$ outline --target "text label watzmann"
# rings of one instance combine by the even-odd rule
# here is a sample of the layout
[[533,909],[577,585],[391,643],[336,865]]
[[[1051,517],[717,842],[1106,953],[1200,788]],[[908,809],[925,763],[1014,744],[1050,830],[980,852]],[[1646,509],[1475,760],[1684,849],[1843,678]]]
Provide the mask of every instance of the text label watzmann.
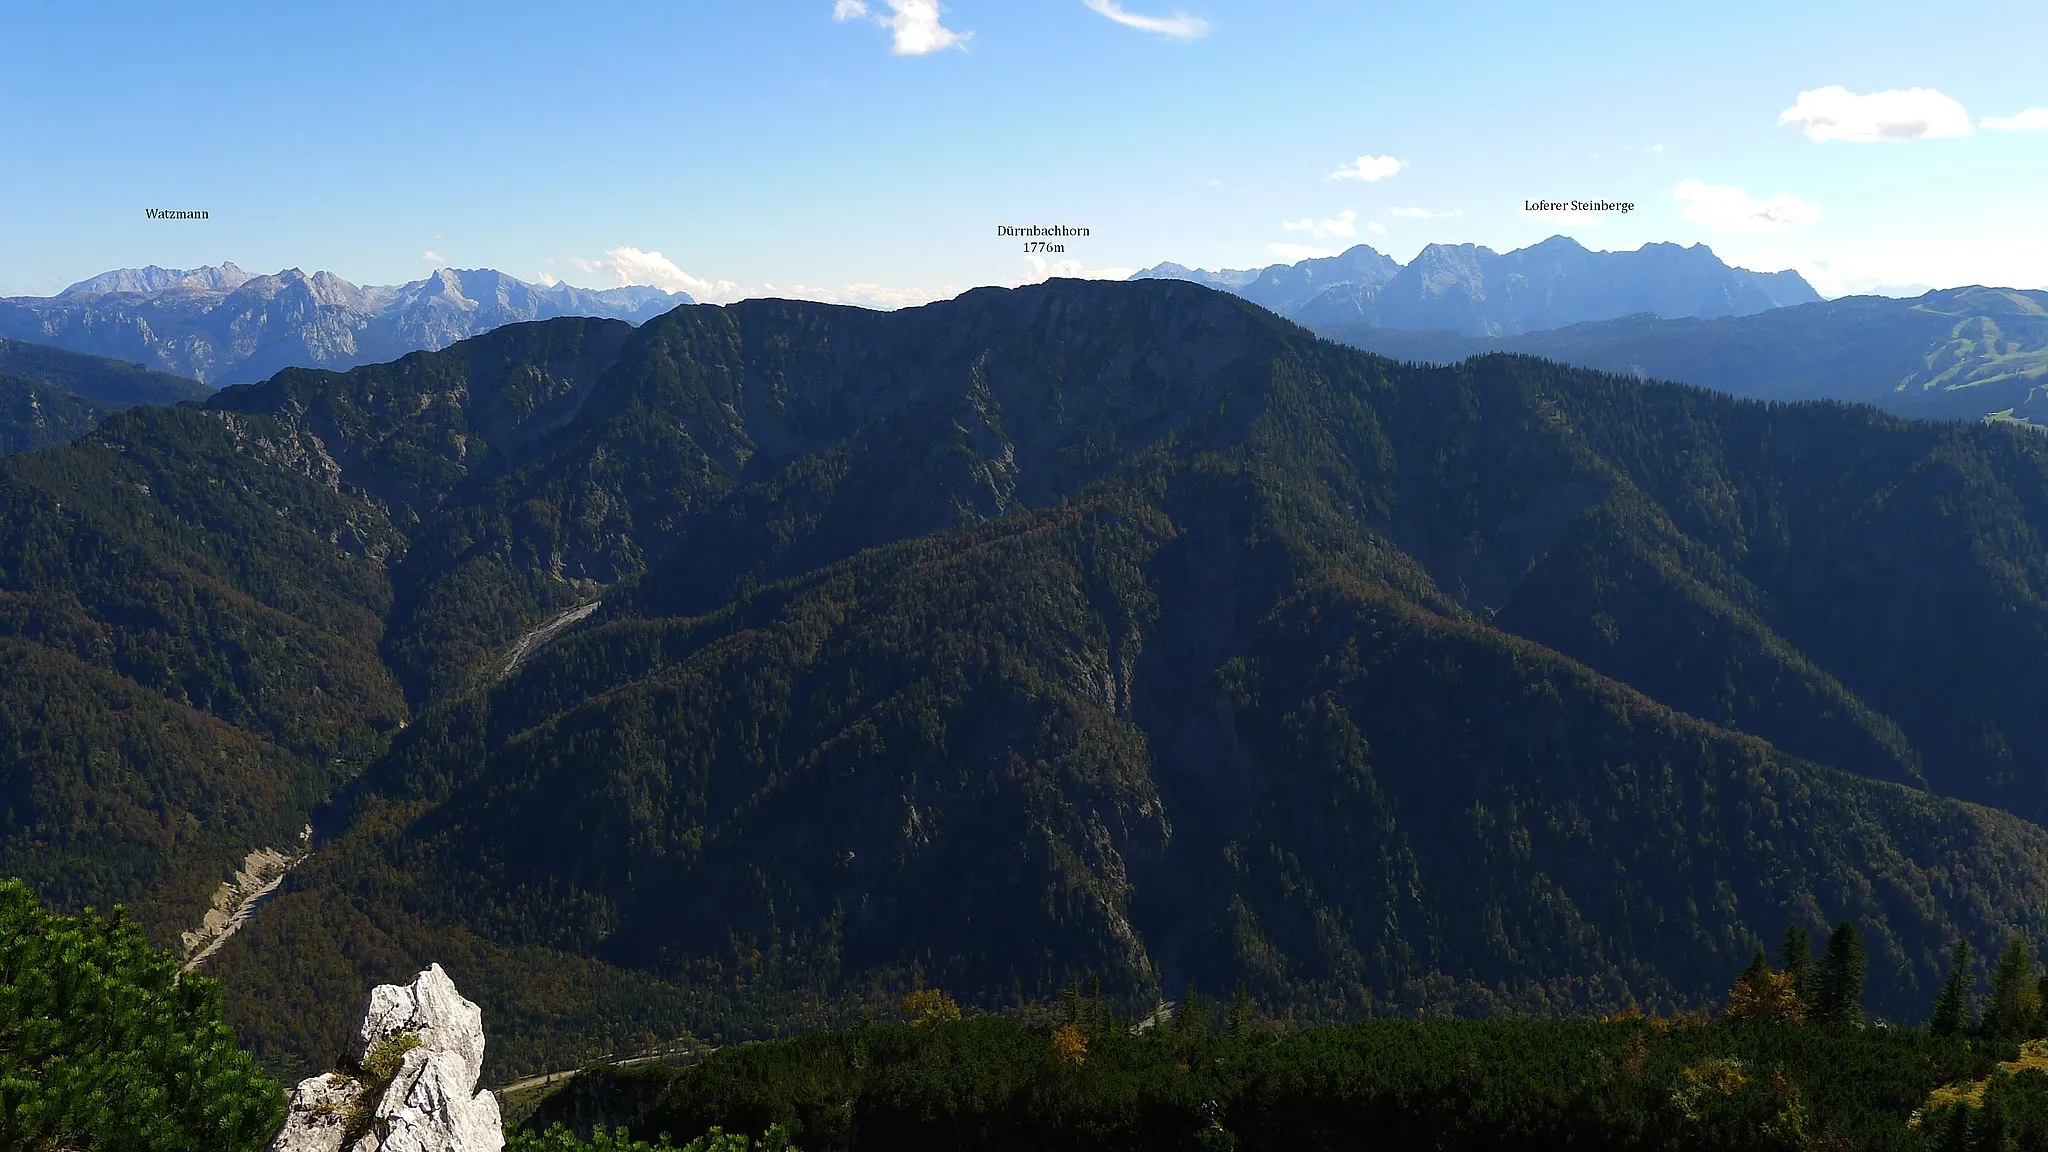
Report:
[[171,210],[152,208],[146,208],[145,213],[147,218],[157,220],[211,219],[209,211]]

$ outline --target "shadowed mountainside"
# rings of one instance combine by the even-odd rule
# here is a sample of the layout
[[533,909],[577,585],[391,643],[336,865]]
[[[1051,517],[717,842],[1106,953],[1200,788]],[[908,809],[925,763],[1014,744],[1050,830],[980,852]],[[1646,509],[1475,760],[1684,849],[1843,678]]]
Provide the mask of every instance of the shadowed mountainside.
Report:
[[[437,958],[494,1020],[493,1076],[557,1066],[684,1031],[737,1037],[832,1021],[923,981],[988,1006],[1051,995],[1084,971],[1134,1005],[1185,985],[1247,988],[1294,1016],[1697,1004],[1785,923],[1857,919],[1870,949],[1874,1007],[1917,1013],[1957,932],[1992,945],[2012,926],[2044,927],[2048,857],[2039,684],[2048,669],[2048,441],[2009,428],[1915,425],[1847,405],[1768,405],[1497,355],[1446,368],[1408,367],[1329,344],[1236,298],[1184,283],[1053,283],[888,314],[779,300],[682,309],[641,326],[579,318],[509,326],[450,348],[344,373],[296,370],[192,408],[120,415],[79,443],[0,464],[12,645],[98,686],[63,698],[112,700],[115,687],[239,752],[168,753],[150,800],[96,772],[95,743],[15,762],[1,850],[58,901],[129,899],[182,909],[237,836],[263,844],[319,803],[320,848],[216,958],[241,1031],[279,1066],[327,1063],[347,1022],[315,1006]],[[601,596],[595,613],[507,664],[531,629]],[[58,705],[35,677],[4,679],[20,715]],[[117,853],[85,832],[102,808],[133,823]],[[143,605],[119,596],[138,557],[162,574]],[[218,789],[179,769],[183,755],[244,774]]]

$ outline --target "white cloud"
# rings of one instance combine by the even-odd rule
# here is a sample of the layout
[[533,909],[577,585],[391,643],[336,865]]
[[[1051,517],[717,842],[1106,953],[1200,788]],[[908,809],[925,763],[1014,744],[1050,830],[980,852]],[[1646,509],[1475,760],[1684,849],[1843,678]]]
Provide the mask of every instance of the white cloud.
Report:
[[2038,107],[2028,109],[2009,117],[1986,117],[1980,122],[1980,126],[1988,130],[1999,131],[2039,131],[2048,130],[2048,108]]
[[880,310],[891,310],[922,305],[957,296],[962,291],[958,286],[950,285],[935,289],[899,288],[864,282],[858,282],[834,287],[817,287],[798,284],[783,289],[771,284],[763,284],[763,293],[772,297],[809,300],[826,303],[841,304]]
[[1036,283],[1053,278],[1097,279],[1108,280],[1127,280],[1137,269],[1122,268],[1088,269],[1077,259],[1050,261],[1039,255],[1025,255],[1023,258],[1031,270],[1021,283]]
[[1437,211],[1419,207],[1395,207],[1389,209],[1389,214],[1398,218],[1423,220],[1456,218],[1462,216],[1462,210],[1449,210]]
[[1673,192],[1682,206],[1681,215],[1687,220],[1719,233],[1768,235],[1786,232],[1795,225],[1822,220],[1822,214],[1817,206],[1786,193],[1779,193],[1766,200],[1753,197],[1739,187],[1707,184],[1696,179],[1686,179]]
[[537,275],[537,282],[544,287],[552,287],[561,282],[558,278],[551,273],[544,270]]
[[1304,232],[1318,238],[1337,237],[1357,237],[1357,215],[1355,211],[1346,209],[1333,218],[1317,221],[1311,218],[1304,218],[1298,221],[1283,222],[1282,229],[1292,232]]
[[[627,245],[610,249],[601,260],[571,256],[549,261],[570,266],[584,273],[609,277],[615,282],[609,286],[646,285],[672,292],[685,292],[700,303],[728,303],[741,298],[739,287],[735,282],[725,280],[711,281],[688,274],[658,251],[644,251]],[[550,278],[543,282],[551,285],[555,281]]]
[[[875,13],[872,17],[874,23],[891,31],[893,35],[892,53],[898,55],[924,55],[951,47],[964,48],[972,33],[956,33],[942,24],[942,6],[938,0],[884,0],[889,10],[888,14]],[[833,14],[836,21],[865,19],[870,17],[870,10],[865,0],[835,0]]]
[[685,291],[701,303],[723,303],[739,298],[738,285],[730,281],[708,281],[686,273],[659,252],[642,250],[622,245],[607,252],[611,269],[621,285],[647,284],[668,291]]
[[1779,125],[1795,128],[1814,141],[1838,140],[1864,143],[1962,137],[1973,130],[1969,115],[1958,101],[1936,90],[1919,88],[1856,94],[1838,85],[1800,92],[1794,106],[1780,113]]
[[1297,263],[1304,260],[1331,257],[1339,254],[1338,250],[1291,243],[1273,243],[1268,245],[1268,250],[1284,261],[1291,263]]
[[1665,145],[1660,143],[1652,145],[1648,148],[1649,153],[1660,154],[1665,151]]
[[1125,26],[1185,41],[1204,37],[1208,31],[1207,20],[1179,12],[1166,17],[1148,16],[1127,12],[1117,0],[1082,0],[1087,7],[1115,22]]
[[1393,176],[1408,166],[1407,162],[1389,155],[1385,156],[1361,155],[1353,164],[1340,167],[1327,178],[1333,180],[1358,180],[1366,182],[1376,182]]
[[1376,235],[1385,235],[1388,231],[1385,225],[1377,221],[1373,221],[1367,224],[1368,231]]
[[433,250],[426,250],[421,255],[421,259],[428,262],[436,264],[441,264],[445,262],[445,257]]

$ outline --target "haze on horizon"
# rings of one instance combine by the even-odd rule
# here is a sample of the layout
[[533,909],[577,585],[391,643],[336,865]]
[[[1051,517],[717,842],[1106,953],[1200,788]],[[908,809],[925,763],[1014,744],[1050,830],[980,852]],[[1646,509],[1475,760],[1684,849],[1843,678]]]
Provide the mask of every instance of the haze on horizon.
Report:
[[[87,10],[43,2],[15,6],[0,52],[0,126],[10,143],[0,191],[0,294],[42,294],[123,265],[325,269],[358,283],[406,283],[446,265],[595,287],[645,283],[715,302],[771,294],[889,307],[1056,275],[1121,275],[1159,263],[1251,269],[1368,244],[1404,262],[1431,241],[1508,250],[1563,233],[1596,250],[1704,242],[1731,265],[1797,270],[1825,295],[1976,284],[2048,286],[2048,237],[2037,204],[2048,175],[2048,83],[2028,48],[2048,39],[2048,9],[2016,0],[1990,0],[1965,21],[1921,3],[1821,0],[1794,13],[1753,1],[1694,11],[1600,2],[1561,10],[1499,2],[1362,6],[1334,0],[1053,0],[1027,8],[988,0],[784,0],[751,6],[593,4],[562,11],[454,2],[425,10],[378,1],[326,12],[230,3],[174,13],[124,1]],[[1026,254],[998,225],[1087,227],[1062,253]],[[1527,213],[1526,200],[1576,198],[1634,203],[1629,214]],[[206,220],[148,220],[148,209],[207,211]]]

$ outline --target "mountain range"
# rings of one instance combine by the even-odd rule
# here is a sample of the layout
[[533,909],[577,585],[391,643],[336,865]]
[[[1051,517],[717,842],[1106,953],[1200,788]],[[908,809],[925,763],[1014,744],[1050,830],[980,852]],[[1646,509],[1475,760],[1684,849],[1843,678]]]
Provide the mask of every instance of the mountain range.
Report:
[[315,828],[315,851],[214,958],[240,1034],[277,1068],[330,1067],[361,988],[440,961],[491,1014],[494,1076],[564,1066],[683,1033],[737,1039],[846,1019],[922,984],[988,1008],[1048,997],[1082,979],[1143,1010],[1183,988],[1245,989],[1290,1018],[1696,1006],[1786,925],[1856,920],[1868,945],[1873,1009],[1918,1018],[1958,934],[1992,949],[2014,928],[2048,930],[2048,736],[2038,686],[2048,674],[2048,440],[2004,426],[1915,424],[1846,404],[1773,405],[1506,356],[1419,367],[1331,344],[1238,298],[1192,284],[1058,281],[891,313],[773,300],[681,308],[642,324],[560,317],[344,373],[294,369],[189,406],[131,408],[74,442],[0,460],[0,866],[64,909],[125,903],[160,941],[176,941],[246,854]]
[[1918,298],[1852,297],[1741,316],[1677,319],[1638,315],[1507,337],[1474,337],[1448,331],[1406,331],[1369,325],[1329,325],[1318,330],[1332,339],[1403,360],[1447,363],[1496,350],[1523,353],[1602,370],[1685,382],[1742,396],[1778,400],[1834,399],[1869,403],[1903,416],[1932,419],[2005,419],[2048,428],[2048,292],[1970,287],[1924,294]]
[[1210,272],[1167,263],[1137,273],[1132,279],[1184,279],[1238,294],[1283,316],[1312,327],[1350,325],[1449,332],[1471,336],[1499,337],[1642,313],[1671,318],[1742,316],[1821,299],[1797,272],[1758,273],[1725,265],[1704,245],[1649,244],[1636,251],[1592,252],[1568,237],[1555,236],[1536,245],[1502,254],[1478,245],[1430,244],[1405,266],[1364,244],[1340,254],[1252,271]]
[[443,270],[404,285],[359,287],[330,273],[288,269],[273,275],[253,275],[226,263],[192,270],[155,267],[114,270],[75,284],[55,297],[0,297],[0,336],[128,361],[216,386],[260,380],[288,367],[339,369],[394,359],[411,351],[437,349],[504,324],[570,315],[589,315],[640,322],[691,301],[687,295],[639,285],[593,291],[564,284],[534,285],[493,270]]

